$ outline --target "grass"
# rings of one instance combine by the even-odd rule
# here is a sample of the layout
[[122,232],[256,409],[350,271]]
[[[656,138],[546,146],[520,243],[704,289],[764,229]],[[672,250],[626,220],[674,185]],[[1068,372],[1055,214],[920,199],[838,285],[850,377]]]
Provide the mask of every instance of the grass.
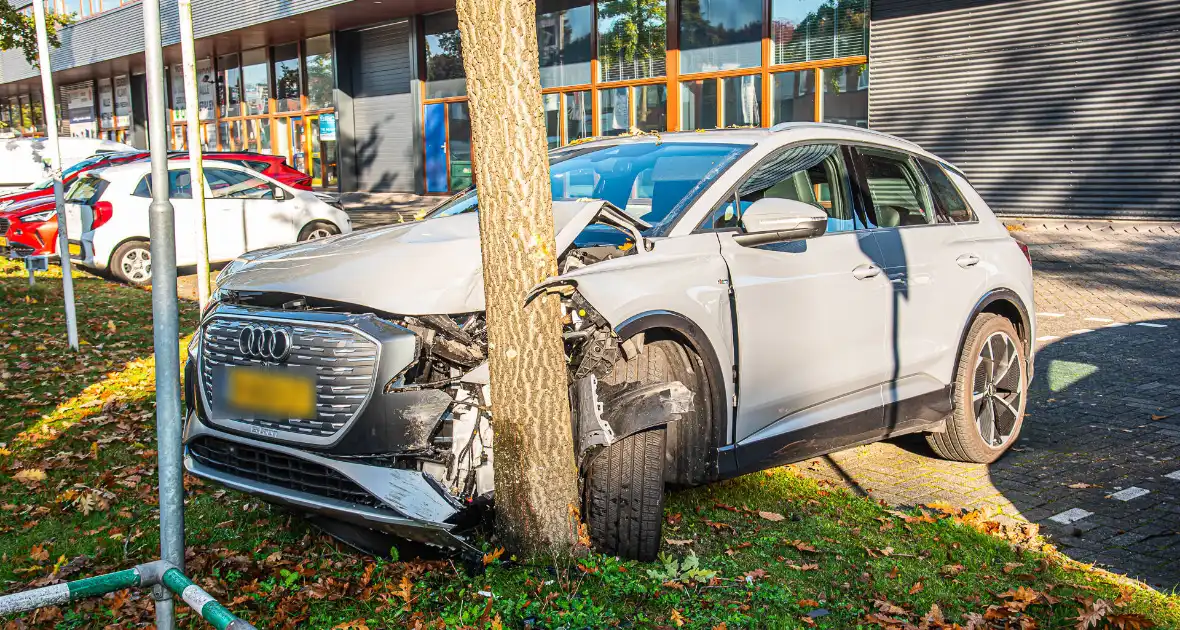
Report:
[[[188,574],[237,613],[266,628],[514,627],[871,628],[970,628],[1180,627],[1180,598],[1069,560],[1025,527],[1005,527],[943,505],[900,513],[836,488],[820,485],[787,467],[670,495],[665,513],[665,557],[648,565],[590,553],[574,560],[518,559],[498,554],[494,541],[476,541],[489,552],[486,567],[466,567],[456,559],[376,559],[350,552],[291,514],[241,494],[187,478]],[[82,348],[76,355],[66,348],[59,279],[44,276],[30,292],[19,267],[0,262],[0,591],[11,592],[119,569],[158,557],[154,432],[154,380],[149,293],[80,273],[75,281]],[[150,596],[137,590],[28,614],[4,627],[53,628],[148,627],[153,620]],[[181,330],[190,332],[196,323],[196,305],[183,303]],[[193,613],[180,606],[183,627],[206,627]]]

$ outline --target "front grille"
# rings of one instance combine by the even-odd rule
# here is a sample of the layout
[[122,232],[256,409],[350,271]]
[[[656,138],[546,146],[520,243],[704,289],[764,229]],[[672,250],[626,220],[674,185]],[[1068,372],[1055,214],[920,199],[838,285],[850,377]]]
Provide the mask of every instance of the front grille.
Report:
[[34,249],[25,245],[16,243],[11,243],[10,256],[22,258],[32,256],[34,252]]
[[0,237],[8,232],[10,225],[10,220],[6,218],[0,218]]
[[291,329],[291,352],[283,363],[246,357],[239,348],[239,332],[248,324],[267,323],[266,319],[248,320],[232,318],[215,318],[205,325],[201,351],[202,383],[206,401],[214,401],[212,370],[214,366],[253,366],[282,365],[314,368],[316,375],[316,418],[277,419],[227,418],[293,434],[321,437],[333,436],[358,414],[374,384],[377,367],[378,347],[372,340],[357,332],[348,329],[298,323],[293,324],[283,323]]
[[200,437],[189,444],[189,454],[200,464],[214,470],[246,479],[318,496],[379,509],[387,509],[378,499],[351,480],[334,470],[325,466],[279,453],[209,437]]

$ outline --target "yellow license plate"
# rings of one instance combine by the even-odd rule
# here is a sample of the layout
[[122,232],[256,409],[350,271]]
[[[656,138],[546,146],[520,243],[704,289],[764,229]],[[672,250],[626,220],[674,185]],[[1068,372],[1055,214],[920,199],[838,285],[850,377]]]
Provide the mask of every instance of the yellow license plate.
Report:
[[77,256],[82,254],[82,249],[81,244],[69,243],[68,248],[69,254],[72,256]]
[[6,237],[2,236],[0,236],[0,247],[4,247],[8,245],[8,241]]
[[226,401],[233,411],[248,414],[257,414],[266,417],[312,419],[316,417],[315,401],[316,397],[314,375],[274,370],[264,370],[247,367],[229,367],[227,371],[225,382],[226,392]]

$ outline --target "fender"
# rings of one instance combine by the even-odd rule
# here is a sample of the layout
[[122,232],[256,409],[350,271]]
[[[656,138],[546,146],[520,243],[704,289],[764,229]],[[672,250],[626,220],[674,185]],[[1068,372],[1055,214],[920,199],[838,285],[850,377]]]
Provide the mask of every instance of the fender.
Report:
[[716,449],[724,445],[727,425],[727,411],[730,407],[725,402],[724,372],[715,351],[703,330],[694,322],[681,314],[670,311],[659,310],[645,312],[632,316],[615,327],[615,334],[622,340],[626,340],[641,332],[653,329],[668,329],[676,332],[686,341],[691,350],[701,357],[704,366],[712,419],[712,434],[708,451],[715,453]]
[[1034,341],[1031,334],[1030,317],[1027,307],[1017,293],[1007,288],[996,288],[983,295],[972,309],[963,326],[957,348],[957,356],[961,356],[971,324],[978,315],[987,310],[990,305],[1002,301],[1014,305],[1020,317],[1018,332],[1025,336],[1024,342],[1026,347],[1026,366],[1029,382],[1031,382],[1033,375],[1034,353]]

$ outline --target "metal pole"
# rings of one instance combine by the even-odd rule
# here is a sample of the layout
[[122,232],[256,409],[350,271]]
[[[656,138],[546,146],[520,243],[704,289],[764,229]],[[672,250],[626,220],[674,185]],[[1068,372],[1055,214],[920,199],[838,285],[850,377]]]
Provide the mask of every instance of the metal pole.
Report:
[[34,0],[33,4],[38,42],[39,63],[42,81],[43,107],[47,130],[58,228],[58,242],[57,247],[63,275],[63,297],[69,347],[76,352],[79,348],[72,278],[72,267],[68,241],[67,219],[64,209],[64,200],[61,157],[58,136],[58,123],[56,113],[56,102],[47,34],[45,8],[42,0]]
[[202,312],[208,303],[210,294],[209,270],[208,235],[205,200],[202,149],[200,136],[199,97],[196,69],[195,48],[191,0],[178,0],[186,109],[187,134],[190,160],[190,179],[193,192],[193,198],[197,203],[199,222],[198,236],[199,254],[197,262],[199,306]]
[[[175,225],[174,207],[169,203],[168,144],[160,14],[160,0],[142,0],[145,34],[146,83],[148,90],[148,116],[153,200],[149,208],[150,244],[152,263],[152,296],[156,381],[156,404],[161,558],[184,571],[184,516],[182,474],[182,412],[180,391],[179,332],[176,274]],[[153,590],[157,606],[156,625],[159,630],[174,630],[173,599],[164,589]]]

